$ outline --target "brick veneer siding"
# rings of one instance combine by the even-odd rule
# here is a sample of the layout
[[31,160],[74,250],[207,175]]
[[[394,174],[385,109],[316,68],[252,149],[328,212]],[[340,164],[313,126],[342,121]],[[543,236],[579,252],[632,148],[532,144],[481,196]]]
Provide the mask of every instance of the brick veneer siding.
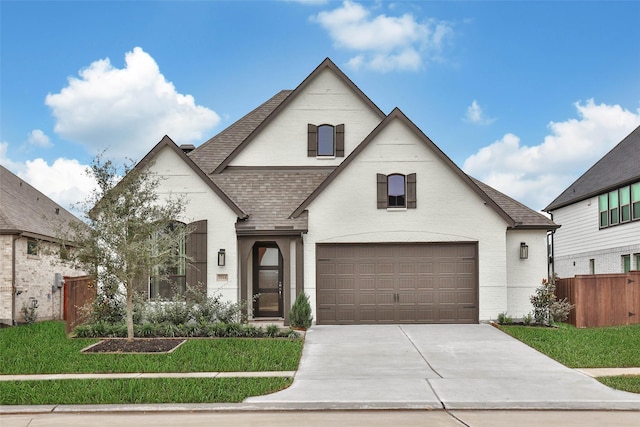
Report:
[[43,320],[62,319],[61,305],[65,303],[62,289],[52,289],[56,272],[66,276],[79,276],[84,275],[83,271],[73,269],[59,261],[56,255],[46,254],[49,243],[39,242],[44,249],[39,251],[39,256],[27,255],[27,245],[28,239],[23,237],[18,238],[15,243],[15,286],[16,290],[15,307],[12,307],[12,291],[11,287],[12,271],[12,242],[13,236],[1,236],[0,243],[0,253],[2,264],[0,271],[0,319],[5,323],[10,323],[14,312],[16,321],[23,323],[24,319],[20,311],[23,305],[30,305],[31,298],[36,299],[38,303],[37,313],[39,321]]

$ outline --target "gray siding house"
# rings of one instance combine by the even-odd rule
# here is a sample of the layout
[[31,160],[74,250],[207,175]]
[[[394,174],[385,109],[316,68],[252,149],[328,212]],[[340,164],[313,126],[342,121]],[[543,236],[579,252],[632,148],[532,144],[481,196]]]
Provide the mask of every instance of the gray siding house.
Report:
[[640,269],[640,126],[626,137],[557,197],[544,210],[552,215],[553,221],[561,226],[552,236],[552,267],[559,277],[572,277],[577,274],[621,273]]

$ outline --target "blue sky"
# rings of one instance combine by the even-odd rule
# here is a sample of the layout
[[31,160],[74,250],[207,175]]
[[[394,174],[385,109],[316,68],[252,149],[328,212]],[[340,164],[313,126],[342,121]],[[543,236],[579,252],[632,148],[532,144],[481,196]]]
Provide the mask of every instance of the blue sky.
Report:
[[535,209],[541,209],[640,123],[640,2],[590,1],[542,2],[425,1],[369,2],[343,1],[127,1],[18,2],[2,0],[0,4],[0,162],[65,207],[84,198],[92,185],[81,172],[96,153],[108,148],[106,157],[139,159],[167,133],[177,143],[202,143],[283,89],[293,89],[328,56],[386,113],[397,106],[466,172]]

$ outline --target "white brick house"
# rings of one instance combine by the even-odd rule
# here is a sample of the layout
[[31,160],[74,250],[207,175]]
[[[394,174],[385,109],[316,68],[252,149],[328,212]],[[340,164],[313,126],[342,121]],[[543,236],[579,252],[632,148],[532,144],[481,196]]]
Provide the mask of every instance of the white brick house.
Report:
[[298,292],[308,293],[317,324],[391,323],[475,323],[497,317],[502,311],[518,317],[530,311],[529,297],[547,274],[546,232],[558,228],[552,221],[465,174],[418,128],[398,108],[385,115],[333,62],[327,58],[294,90],[278,94],[200,146],[178,146],[167,136],[149,152],[137,167],[149,167],[163,178],[160,192],[185,195],[188,201],[182,222],[200,224],[199,251],[187,241],[187,250],[196,260],[200,279],[210,294],[217,291],[232,301],[256,298],[251,316],[288,319],[289,309]]
[[60,277],[69,276],[81,276],[83,272],[72,269],[50,254],[58,251],[49,250],[55,243],[59,227],[71,221],[79,221],[76,217],[2,166],[0,166],[0,323],[8,325],[24,321],[20,311],[23,306],[37,305],[38,320],[63,319],[62,311],[64,300],[63,290],[56,281],[56,272]]

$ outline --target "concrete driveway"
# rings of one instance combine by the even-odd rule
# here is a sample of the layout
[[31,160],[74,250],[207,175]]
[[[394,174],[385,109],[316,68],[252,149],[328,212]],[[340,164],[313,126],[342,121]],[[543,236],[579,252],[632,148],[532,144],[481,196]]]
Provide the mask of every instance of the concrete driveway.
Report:
[[301,362],[293,384],[290,388],[277,393],[248,399],[246,403],[268,406],[307,409],[543,409],[640,409],[640,395],[610,389],[587,375],[566,367],[545,356],[489,325],[384,325],[362,326],[315,326],[308,330]]

